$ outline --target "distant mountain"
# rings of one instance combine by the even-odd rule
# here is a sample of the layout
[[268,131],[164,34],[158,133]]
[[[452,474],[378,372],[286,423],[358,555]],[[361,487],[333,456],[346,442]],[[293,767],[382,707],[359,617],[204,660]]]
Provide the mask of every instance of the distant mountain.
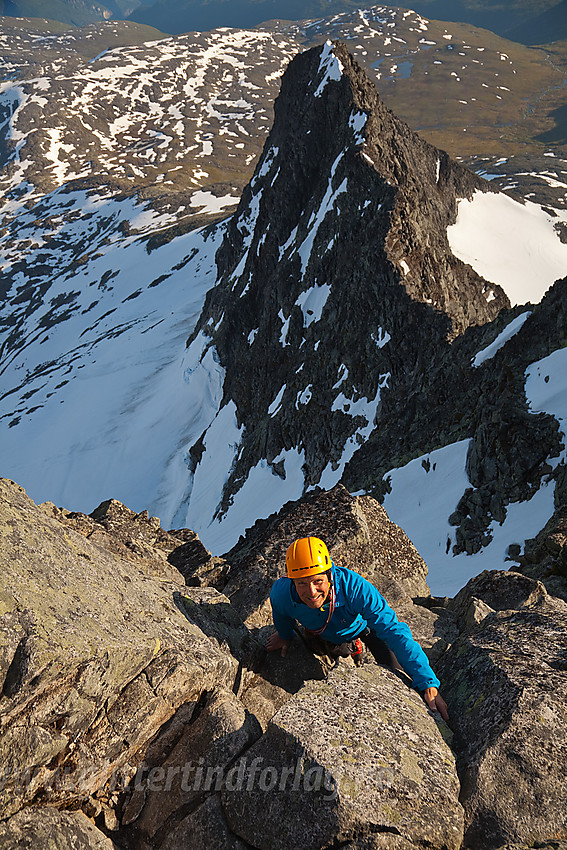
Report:
[[[151,25],[175,34],[195,30],[207,30],[219,26],[250,27],[272,19],[288,20],[292,21],[325,17],[362,7],[351,0],[310,0],[306,3],[295,0],[191,0],[158,0],[144,3],[130,15],[132,20]],[[558,30],[553,29],[553,21],[560,22],[565,26],[563,3],[559,0],[518,0],[503,4],[488,0],[474,2],[470,0],[418,0],[407,7],[431,18],[439,20],[463,22],[487,29],[504,36],[514,38],[508,34],[517,29],[518,40],[530,44],[534,43],[530,30],[532,20],[557,6],[558,12],[539,24],[545,42],[563,38],[560,26]]]
[[[418,0],[410,4],[411,8],[431,18],[466,23],[489,30],[501,36],[527,44],[551,42],[565,37],[562,33],[565,23],[564,0],[508,0],[504,3],[493,0]],[[541,16],[549,14],[548,25],[541,28],[542,41],[537,42],[531,40],[531,29]],[[552,21],[561,25],[557,28],[553,28]]]
[[[449,550],[474,552],[490,541],[486,529],[495,511],[504,522],[506,502],[526,498],[538,486],[547,457],[557,452],[557,427],[527,413],[521,377],[510,397],[510,422],[537,452],[537,457],[521,451],[513,438],[489,436],[496,406],[506,398],[501,389],[478,404],[486,371],[475,371],[470,362],[516,315],[505,313],[492,331],[470,331],[449,342],[472,325],[486,325],[509,303],[496,283],[502,283],[513,303],[540,299],[545,289],[567,268],[567,249],[554,229],[554,217],[490,192],[487,185],[414,135],[382,106],[372,86],[341,47],[310,50],[293,60],[283,79],[274,126],[254,177],[229,225],[217,258],[219,282],[210,293],[189,344],[190,388],[208,402],[202,433],[186,456],[191,476],[188,513],[178,513],[175,522],[195,527],[209,546],[225,548],[251,518],[318,485],[327,490],[341,479],[354,492],[382,489],[381,479],[388,469],[435,446],[466,441],[452,514],[463,496],[460,537],[451,539]],[[526,487],[520,493],[507,461],[477,473],[466,447],[480,441],[498,456],[513,452],[515,475]],[[481,480],[494,507],[475,512],[470,523],[466,491],[480,487]],[[538,251],[556,259],[546,273]],[[212,521],[202,526],[203,508]],[[459,220],[454,225],[459,197]]]
[[197,30],[204,31],[223,26],[242,28],[252,27],[269,20],[277,19],[295,21],[310,18],[326,17],[345,11],[354,11],[360,6],[353,0],[310,0],[307,4],[298,0],[229,0],[214,0],[207,2],[200,0],[157,0],[153,3],[144,3],[129,16],[131,20],[155,26],[157,21],[163,31],[175,34]]
[[125,18],[140,4],[140,0],[103,0],[103,2],[93,2],[93,0],[0,0],[0,15],[18,17],[43,18],[61,22],[79,27],[102,20]]
[[[195,0],[105,0],[101,3],[90,0],[0,0],[0,15],[45,18],[77,26],[82,26],[102,20],[125,18],[154,27],[165,33],[178,34],[193,31],[206,31],[221,26],[248,28],[273,19],[293,21],[326,17],[341,13],[355,11],[362,6],[354,0],[310,0],[302,3],[297,0]],[[484,28],[510,39],[526,44],[543,44],[566,38],[567,15],[565,9],[565,0],[512,0],[504,5],[493,0],[416,0],[409,8],[433,19],[465,23]]]
[[567,0],[563,0],[550,8],[541,11],[541,13],[532,17],[528,20],[506,30],[505,35],[512,40],[521,42],[528,45],[544,44],[560,40],[567,39]]

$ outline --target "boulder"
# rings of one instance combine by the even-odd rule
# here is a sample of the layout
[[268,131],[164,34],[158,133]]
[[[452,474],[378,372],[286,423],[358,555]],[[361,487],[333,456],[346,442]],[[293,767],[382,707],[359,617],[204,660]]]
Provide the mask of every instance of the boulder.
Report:
[[[567,841],[567,792],[565,782],[567,767],[567,604],[548,595],[541,583],[518,574],[497,571],[484,573],[470,582],[453,601],[460,614],[461,635],[441,658],[436,669],[440,677],[452,720],[462,789],[460,798],[465,810],[465,848],[495,850],[505,845],[540,846],[562,839]],[[471,616],[472,611],[481,612],[482,616]]]
[[253,670],[258,669],[265,656],[265,647],[250,632],[242,622],[230,600],[212,587],[188,587],[177,597],[178,605],[189,621],[195,624],[208,636],[216,641],[220,647],[224,645],[228,646],[230,653],[245,667]]
[[[135,845],[161,846],[167,835],[172,832],[214,792],[218,791],[230,772],[230,764],[261,735],[262,729],[253,715],[248,712],[232,692],[217,688],[195,721],[186,726],[180,739],[166,759],[154,764],[146,764],[139,771],[133,786],[132,796],[125,808],[122,823],[132,823],[129,834]],[[189,832],[189,823],[179,830],[186,836]]]
[[41,504],[42,509],[61,523],[70,527],[101,547],[120,557],[133,560],[150,575],[174,581],[183,581],[183,577],[195,571],[210,572],[222,560],[211,556],[196,533],[189,529],[164,531],[158,517],[150,517],[147,510],[136,513],[114,498],[102,503],[89,515],[56,507],[52,502]]
[[434,665],[451,644],[458,634],[457,622],[455,614],[446,608],[436,607],[430,608],[417,604],[401,604],[396,606],[396,613],[399,620],[409,623],[413,637],[419,642],[428,657],[430,664]]
[[218,685],[233,688],[239,663],[184,616],[174,601],[185,586],[150,577],[133,560],[115,556],[35,505],[14,482],[0,480],[0,680],[2,691],[0,710],[2,784],[0,790],[0,819],[9,817],[24,806],[39,802],[61,806],[75,805],[104,788],[108,780],[126,782],[140,753],[155,734],[183,704],[196,705],[202,694]]
[[209,796],[202,805],[183,820],[173,832],[168,835],[160,850],[210,850],[249,850],[249,846],[230,831],[226,822],[218,794]]
[[52,850],[118,850],[115,844],[107,837],[81,812],[65,812],[48,806],[40,807],[32,807],[22,810],[0,825],[0,847],[12,850],[39,850],[45,848]]
[[542,583],[515,571],[495,570],[486,570],[470,580],[449,603],[449,608],[457,618],[459,626],[462,630],[470,615],[471,607],[478,603],[482,603],[487,613],[491,610],[503,611],[508,610],[518,610],[525,607],[531,607],[548,597],[545,587]]
[[266,733],[246,752],[229,784],[227,780],[220,796],[230,829],[257,850],[319,850],[330,846],[418,848],[460,848],[463,831],[463,812],[458,800],[459,787],[453,755],[420,697],[389,671],[371,663],[358,669],[339,662],[324,682],[309,682],[273,716]]
[[285,555],[287,548],[296,537],[311,535],[318,536],[326,542],[334,563],[358,571],[375,584],[392,605],[404,604],[410,608],[413,596],[430,596],[426,580],[427,566],[403,531],[389,519],[383,507],[372,497],[354,497],[341,485],[336,485],[332,490],[308,495],[297,502],[289,503],[278,513],[265,520],[259,520],[246,535],[225,557],[231,566],[228,581],[221,588],[249,627],[259,627],[272,623],[269,593],[273,582],[285,573]]

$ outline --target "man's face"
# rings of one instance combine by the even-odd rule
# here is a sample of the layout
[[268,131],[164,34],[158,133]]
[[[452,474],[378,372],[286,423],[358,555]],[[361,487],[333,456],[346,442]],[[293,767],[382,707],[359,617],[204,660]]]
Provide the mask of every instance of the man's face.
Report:
[[300,579],[295,579],[294,583],[299,596],[302,602],[312,608],[320,608],[323,604],[329,592],[330,586],[330,582],[326,573],[310,576]]

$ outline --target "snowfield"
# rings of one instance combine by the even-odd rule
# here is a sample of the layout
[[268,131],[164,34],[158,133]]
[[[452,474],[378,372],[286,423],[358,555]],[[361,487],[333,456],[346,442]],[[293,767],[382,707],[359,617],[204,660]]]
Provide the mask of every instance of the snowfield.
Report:
[[466,488],[471,486],[466,473],[466,458],[469,441],[464,440],[414,459],[404,467],[391,470],[385,477],[390,480],[392,491],[385,497],[384,506],[391,520],[403,528],[429,567],[428,583],[434,596],[454,596],[471,577],[486,569],[510,569],[510,562],[507,558],[508,547],[514,543],[522,544],[541,530],[554,511],[554,486],[545,483],[529,502],[508,504],[506,519],[502,525],[493,522],[490,527],[492,542],[476,554],[470,555],[464,553],[454,556],[451,551],[455,541],[455,530],[448,522]]
[[[33,326],[38,324],[38,315],[31,319],[28,345],[4,358],[0,371],[2,387],[15,388],[0,400],[0,421],[2,429],[2,475],[18,481],[35,501],[48,500],[90,513],[103,499],[116,498],[135,510],[149,509],[169,527],[188,486],[184,453],[200,435],[202,400],[190,392],[185,377],[187,362],[186,340],[200,313],[206,292],[215,281],[214,256],[222,236],[221,227],[211,236],[202,231],[181,236],[149,254],[144,241],[132,238],[109,244],[87,268],[82,285],[77,275],[70,281],[63,276],[52,283],[49,294],[53,300],[69,291],[71,283],[78,295],[70,315],[37,335],[33,343]],[[100,281],[106,279],[104,296],[92,307],[93,297],[101,294]]]
[[447,231],[451,249],[455,255],[487,280],[501,285],[513,305],[539,302],[549,287],[557,280],[567,275],[567,244],[561,242],[554,224],[560,220],[567,222],[567,214],[563,212],[554,217],[544,211],[540,205],[527,201],[523,205],[506,195],[476,191],[471,201],[464,199],[459,201],[457,221]]

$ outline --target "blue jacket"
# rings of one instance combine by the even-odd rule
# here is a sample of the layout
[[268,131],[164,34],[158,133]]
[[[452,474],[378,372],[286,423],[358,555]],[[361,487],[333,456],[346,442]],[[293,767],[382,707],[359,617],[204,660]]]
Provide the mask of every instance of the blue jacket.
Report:
[[[423,650],[413,638],[408,625],[398,621],[396,614],[373,585],[355,571],[333,565],[332,574],[335,590],[335,610],[329,623],[321,634],[324,639],[337,644],[349,641],[360,635],[368,627],[387,644],[410,677],[416,690],[422,691],[429,687],[439,687],[439,680],[435,675]],[[288,641],[292,638],[295,620],[311,631],[319,629],[326,621],[328,610],[313,609],[301,602],[291,580],[286,577],[277,580],[273,585],[270,596],[275,627],[281,638]]]

